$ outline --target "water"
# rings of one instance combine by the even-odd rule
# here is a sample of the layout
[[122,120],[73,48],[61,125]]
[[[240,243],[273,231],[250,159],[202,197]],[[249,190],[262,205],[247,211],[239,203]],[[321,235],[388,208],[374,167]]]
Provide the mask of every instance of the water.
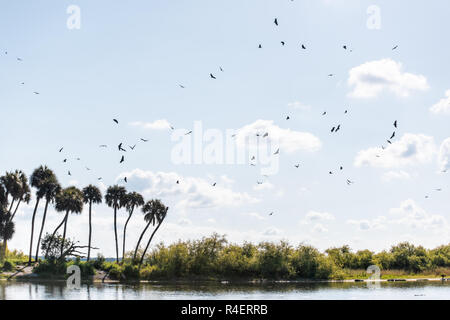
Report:
[[396,283],[386,282],[380,283],[380,288],[371,288],[365,283],[319,283],[233,284],[208,283],[190,284],[103,284],[99,283],[89,284],[82,284],[81,289],[68,289],[64,281],[54,282],[10,282],[0,281],[0,300],[44,300],[48,299],[115,300],[128,300],[191,299],[195,300],[210,299],[264,300],[271,299],[279,300],[326,299],[347,299],[367,300],[386,299],[390,300],[407,299],[450,299],[450,282],[401,282]]

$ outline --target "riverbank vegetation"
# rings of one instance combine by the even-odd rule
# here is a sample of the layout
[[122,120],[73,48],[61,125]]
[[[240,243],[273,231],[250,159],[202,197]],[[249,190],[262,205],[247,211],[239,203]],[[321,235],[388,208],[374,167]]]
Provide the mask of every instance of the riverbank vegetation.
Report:
[[[286,242],[272,243],[268,242],[236,244],[229,243],[225,237],[215,234],[200,240],[178,242],[170,245],[159,244],[150,249],[153,239],[167,215],[168,209],[159,199],[145,200],[139,193],[127,191],[123,186],[115,185],[108,188],[104,197],[96,186],[90,185],[80,190],[72,185],[63,189],[52,170],[45,166],[39,166],[29,178],[21,171],[8,172],[0,178],[0,272],[11,272],[24,265],[33,266],[33,272],[43,277],[64,277],[69,264],[78,264],[85,279],[101,272],[105,278],[117,280],[171,280],[241,279],[245,280],[260,279],[271,279],[278,280],[367,278],[366,269],[373,264],[379,267],[383,277],[398,277],[437,276],[450,274],[450,245],[444,245],[431,250],[405,242],[395,245],[389,250],[376,253],[369,250],[352,251],[348,246],[330,248],[322,252],[311,246],[305,245],[294,246]],[[93,206],[104,201],[112,209],[111,222],[114,232],[115,257],[113,261],[100,256],[96,259],[91,259],[91,249],[95,249],[91,244],[91,238],[95,228],[92,223]],[[16,226],[14,219],[20,205],[32,201],[32,190],[34,194],[34,209],[31,218],[30,244],[28,254],[8,250],[7,243],[14,235]],[[87,244],[81,244],[74,239],[68,239],[65,234],[70,227],[69,218],[71,214],[82,214],[86,205],[88,209],[89,219],[89,240]],[[127,224],[139,208],[142,213],[143,223],[139,239],[130,252],[126,250]],[[63,213],[63,219],[53,232],[45,232],[46,214],[50,205],[55,205],[56,211]],[[128,216],[122,232],[122,242],[119,247],[117,216],[119,210],[125,210]],[[44,205],[40,227],[36,225],[36,217],[40,204]]]

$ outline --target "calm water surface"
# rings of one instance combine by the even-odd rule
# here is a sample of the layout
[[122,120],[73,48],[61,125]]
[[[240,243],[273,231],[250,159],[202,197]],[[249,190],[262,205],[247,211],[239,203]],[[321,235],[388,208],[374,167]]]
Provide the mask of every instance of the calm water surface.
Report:
[[255,300],[274,299],[279,300],[296,299],[360,299],[364,300],[379,299],[450,299],[450,282],[415,282],[381,283],[379,288],[371,288],[365,283],[325,283],[267,284],[194,284],[89,284],[83,284],[80,290],[67,289],[65,282],[10,282],[0,281],[0,300],[11,300],[24,299],[28,300],[59,299],[126,300],[183,299],[248,299]]

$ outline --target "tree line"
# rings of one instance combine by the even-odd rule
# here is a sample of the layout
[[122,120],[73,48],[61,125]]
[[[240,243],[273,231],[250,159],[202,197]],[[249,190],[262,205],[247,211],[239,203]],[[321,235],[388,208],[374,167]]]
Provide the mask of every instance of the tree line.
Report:
[[[144,217],[145,227],[134,250],[133,263],[141,266],[146,253],[155,234],[167,216],[168,208],[159,199],[153,199],[146,202],[141,194],[134,192],[127,192],[125,187],[117,185],[109,186],[104,197],[99,188],[91,184],[82,189],[72,186],[63,188],[52,170],[46,166],[40,166],[28,177],[21,169],[6,173],[0,177],[0,239],[2,243],[0,249],[0,262],[6,258],[7,242],[13,238],[15,231],[15,224],[14,219],[21,204],[30,204],[32,197],[32,188],[35,192],[35,200],[33,213],[31,219],[31,227],[28,260],[30,266],[33,262],[33,248],[34,250],[34,263],[39,260],[40,249],[45,248],[45,258],[49,258],[49,251],[56,242],[60,247],[60,256],[64,256],[69,216],[73,214],[81,214],[85,206],[88,205],[89,223],[89,232],[87,248],[87,261],[91,260],[92,238],[92,207],[103,202],[113,209],[114,217],[114,229],[116,262],[120,263],[117,218],[118,210],[124,208],[128,214],[123,230],[122,255],[124,261],[126,244],[127,226],[135,211],[140,207]],[[48,237],[43,237],[48,209],[50,205],[54,205],[55,210],[64,214],[62,221]],[[138,252],[143,238],[150,226],[155,227],[142,253],[139,258]],[[36,216],[42,202],[44,205],[40,228],[36,230]],[[45,246],[41,246],[41,240],[46,239]],[[62,227],[62,235],[60,239],[58,232]],[[35,243],[35,231],[39,232]]]

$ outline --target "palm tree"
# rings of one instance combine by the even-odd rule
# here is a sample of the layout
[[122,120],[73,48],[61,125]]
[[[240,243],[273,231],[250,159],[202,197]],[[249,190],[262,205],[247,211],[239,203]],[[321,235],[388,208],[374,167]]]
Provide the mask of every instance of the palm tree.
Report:
[[92,217],[92,205],[93,203],[98,204],[102,202],[102,195],[100,190],[96,186],[90,185],[89,185],[82,190],[83,194],[83,200],[85,204],[89,204],[89,237],[88,250],[87,261],[91,260],[90,259],[91,242],[92,228],[91,215]]
[[115,234],[116,252],[116,261],[118,264],[119,260],[118,238],[117,236],[117,210],[124,206],[126,199],[126,195],[127,193],[125,188],[121,186],[116,185],[114,186],[110,186],[107,190],[105,197],[106,202],[108,206],[114,208],[114,230]]
[[40,231],[37,244],[35,257],[35,261],[38,261],[40,245],[41,240],[46,220],[46,217],[49,203],[54,202],[56,197],[61,191],[61,187],[55,175],[52,170],[48,169],[46,176],[41,186],[41,190],[44,195],[46,201]]
[[144,201],[143,196],[136,192],[131,192],[126,195],[126,199],[125,204],[126,209],[129,214],[124,227],[123,236],[123,251],[122,262],[124,261],[125,257],[126,232],[127,226],[133,214],[135,208],[144,205]]
[[[0,182],[3,186],[3,196],[4,215],[3,219],[4,227],[8,226],[12,222],[19,207],[22,202],[29,203],[31,197],[30,193],[30,189],[28,186],[28,180],[25,174],[21,170],[17,170],[14,172],[7,172],[4,176],[0,177]],[[3,238],[3,242],[2,249],[0,252],[0,258],[4,258],[6,253],[7,243],[9,239]],[[11,197],[11,202],[8,210],[6,211],[8,204],[8,200],[9,194]],[[14,211],[12,211],[15,202],[16,206]]]
[[[75,187],[69,187],[62,190],[55,198],[56,205],[55,206],[56,211],[61,212],[65,212],[64,218],[62,221],[54,231],[49,242],[48,247],[50,248],[53,240],[57,232],[62,225],[64,225],[63,237],[61,247],[61,257],[63,252],[68,220],[69,213],[73,213],[80,214],[83,209],[83,194],[80,190]],[[48,256],[48,251],[46,254],[46,259]]]
[[46,166],[41,166],[34,170],[30,178],[30,183],[32,187],[36,188],[36,202],[32,217],[31,235],[30,240],[29,259],[28,264],[31,264],[32,254],[33,242],[34,230],[35,218],[36,214],[40,201],[45,195],[44,190],[41,190],[42,185],[46,178],[48,174],[51,170]]
[[139,240],[138,246],[136,247],[134,259],[135,259],[139,244],[144,234],[150,225],[151,224],[155,225],[157,222],[157,226],[153,232],[141,257],[139,264],[139,269],[143,262],[145,255],[154,236],[158,230],[165,218],[167,214],[169,208],[164,205],[160,200],[157,199],[148,201],[143,207],[142,211],[144,214],[144,220],[148,223],[144,230]]

